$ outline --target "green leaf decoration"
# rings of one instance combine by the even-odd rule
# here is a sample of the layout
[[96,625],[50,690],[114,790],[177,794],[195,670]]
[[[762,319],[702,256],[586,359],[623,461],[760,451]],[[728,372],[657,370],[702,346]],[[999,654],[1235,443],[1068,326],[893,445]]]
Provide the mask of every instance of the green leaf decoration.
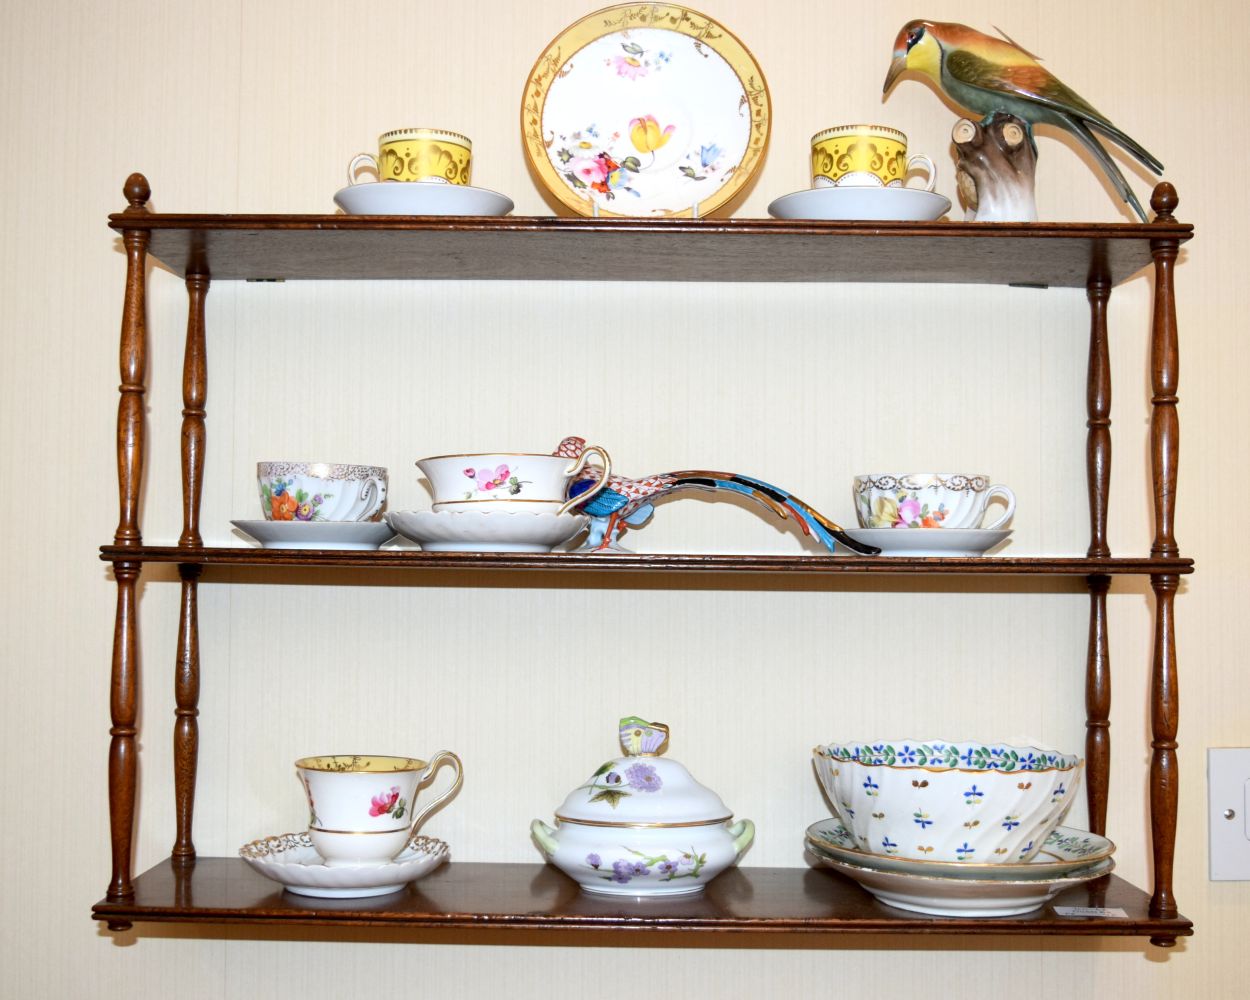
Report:
[[698,180],[706,179],[706,175],[698,175],[696,171],[691,167],[684,165],[679,168],[681,173],[691,179]]
[[626,797],[628,793],[616,790],[603,789],[590,798],[590,802],[606,801],[614,810],[622,798]]
[[599,767],[592,776],[592,778],[598,777],[612,770],[614,766],[614,761],[608,761]]
[[557,153],[558,158],[562,164],[567,164],[572,158],[571,152],[567,149],[560,149]]
[[634,156],[630,156],[621,161],[621,166],[630,171],[635,173],[639,172],[641,167],[639,159]]
[[571,171],[564,173],[564,176],[575,189],[584,189],[588,186]]
[[263,496],[267,502],[272,502],[272,492],[268,483],[262,483],[261,489]]
[[622,43],[621,48],[627,53],[634,56],[639,56],[644,54],[645,50],[635,43]]
[[301,489],[296,492],[295,495],[298,503],[302,504],[306,502],[308,498],[307,492]]

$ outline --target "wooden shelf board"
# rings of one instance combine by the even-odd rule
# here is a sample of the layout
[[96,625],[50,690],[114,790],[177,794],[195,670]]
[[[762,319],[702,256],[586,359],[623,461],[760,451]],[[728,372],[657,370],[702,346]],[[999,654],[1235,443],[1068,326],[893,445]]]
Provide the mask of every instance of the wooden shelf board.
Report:
[[908,557],[879,557],[797,555],[650,554],[594,553],[445,553],[408,550],[345,551],[327,550],[283,550],[248,547],[102,546],[101,559],[111,562],[127,561],[230,566],[349,567],[411,569],[460,569],[575,571],[803,574],[833,575],[856,574],[1050,575],[1055,576],[1192,574],[1193,559],[1140,557],[1089,558],[1072,556]]
[[[1192,923],[1182,916],[1164,920],[1149,916],[1147,894],[1114,875],[1065,891],[1051,904],[1022,917],[985,919],[928,917],[884,906],[842,875],[820,868],[736,868],[719,876],[699,895],[661,900],[616,899],[583,894],[575,883],[548,865],[451,862],[425,878],[389,896],[360,899],[320,899],[291,895],[235,858],[203,858],[186,868],[165,860],[136,879],[133,900],[96,903],[92,914],[100,920],[269,925],[372,925],[419,929],[587,931],[600,930],[705,934],[727,932],[810,934],[872,933],[935,934],[1181,936],[1192,934]],[[1127,917],[1061,917],[1053,906],[1122,908]]]
[[[216,279],[283,280],[316,279],[477,279],[687,281],[916,282],[1085,287],[1093,277],[1120,283],[1150,264],[1151,239],[1189,240],[1193,228],[1186,224],[1087,223],[833,222],[762,219],[598,219],[511,216],[502,218],[314,215],[195,215],[189,214],[110,215],[110,227],[150,232],[149,254],[176,274],[205,273]],[[571,268],[569,261],[606,258],[629,261],[629,267]]]

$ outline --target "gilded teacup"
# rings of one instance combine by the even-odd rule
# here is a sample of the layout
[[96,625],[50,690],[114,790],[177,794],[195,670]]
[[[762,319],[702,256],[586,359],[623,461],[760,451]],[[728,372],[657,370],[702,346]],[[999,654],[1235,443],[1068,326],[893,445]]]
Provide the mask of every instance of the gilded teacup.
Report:
[[380,520],[387,495],[388,472],[386,468],[342,463],[306,462],[258,462],[257,467],[258,489],[265,519],[277,521],[321,521],[354,522]]
[[379,181],[439,183],[466,185],[470,183],[472,159],[472,144],[470,139],[458,133],[432,128],[408,128],[387,132],[379,137],[379,152],[376,158],[371,153],[360,153],[350,161],[348,172],[349,184],[357,184],[360,172],[371,170]]
[[989,476],[951,473],[921,473],[899,474],[878,473],[855,476],[853,491],[856,512],[861,528],[978,528],[991,498],[1002,497],[1006,510],[985,529],[1000,528],[1010,520],[1015,510],[1015,495],[1004,485],[991,485]]
[[842,125],[823,130],[812,136],[811,144],[812,187],[876,187],[901,188],[908,173],[922,166],[929,177],[924,190],[933,192],[936,178],[933,160],[922,154],[907,155],[907,136],[899,130],[880,125]]
[[[309,809],[309,839],[328,866],[383,865],[403,851],[411,835],[428,815],[459,788],[462,780],[461,760],[451,751],[440,751],[427,762],[416,758],[381,755],[330,755],[307,757],[294,762],[307,797]],[[455,781],[418,812],[415,807],[419,790],[445,761],[455,769]]]

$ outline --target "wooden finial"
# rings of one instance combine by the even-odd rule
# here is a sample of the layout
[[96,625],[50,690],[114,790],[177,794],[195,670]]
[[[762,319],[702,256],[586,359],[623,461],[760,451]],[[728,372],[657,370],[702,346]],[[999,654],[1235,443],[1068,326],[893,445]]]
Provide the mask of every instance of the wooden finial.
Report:
[[1171,183],[1163,181],[1156,185],[1152,193],[1151,206],[1155,214],[1155,222],[1171,222],[1175,221],[1173,213],[1179,203],[1179,198],[1176,190]]
[[141,173],[135,172],[128,177],[123,187],[123,192],[127,199],[128,203],[127,213],[136,213],[147,212],[146,204],[151,196],[150,186],[145,176]]

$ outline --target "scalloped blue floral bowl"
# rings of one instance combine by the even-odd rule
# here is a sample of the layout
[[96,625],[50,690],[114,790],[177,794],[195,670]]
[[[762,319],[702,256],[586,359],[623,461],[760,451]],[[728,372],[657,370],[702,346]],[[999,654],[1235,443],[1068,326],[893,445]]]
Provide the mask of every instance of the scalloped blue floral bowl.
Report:
[[822,745],[813,749],[815,770],[835,812],[860,849],[882,855],[943,862],[994,863],[1028,861],[1038,853],[1050,832],[1062,822],[1075,798],[1083,763],[1079,757],[1033,746],[939,740],[886,740]]

